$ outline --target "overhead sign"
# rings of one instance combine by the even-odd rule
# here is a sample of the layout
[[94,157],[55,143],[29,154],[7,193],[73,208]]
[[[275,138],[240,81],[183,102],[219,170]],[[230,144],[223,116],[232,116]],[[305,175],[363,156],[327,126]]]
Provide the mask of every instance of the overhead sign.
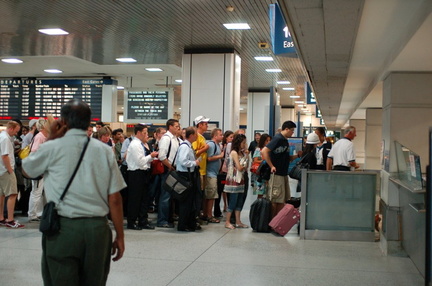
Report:
[[296,55],[296,52],[292,38],[284,19],[278,4],[270,4],[269,7],[270,31],[271,35],[272,47],[273,52],[275,55],[286,56],[291,56]]
[[316,114],[315,112],[316,118],[322,118],[322,116],[321,112],[318,107],[318,105],[316,105]]
[[316,100],[311,88],[309,82],[305,82],[305,92],[307,103],[308,104],[316,104]]
[[103,99],[113,97],[105,92],[111,92],[110,89],[104,89],[104,86],[108,86],[117,85],[117,81],[109,79],[63,79],[59,80],[55,79],[0,79],[0,120],[8,120],[13,119],[28,120],[46,116],[51,113],[54,117],[60,117],[60,111],[63,105],[72,99],[79,99],[84,101],[89,104],[92,112],[92,121],[98,121],[102,119],[103,107]]
[[170,118],[169,114],[170,106],[170,100],[169,91],[165,90],[128,90],[125,94],[125,117],[124,121],[129,123],[134,122],[141,122],[164,123]]

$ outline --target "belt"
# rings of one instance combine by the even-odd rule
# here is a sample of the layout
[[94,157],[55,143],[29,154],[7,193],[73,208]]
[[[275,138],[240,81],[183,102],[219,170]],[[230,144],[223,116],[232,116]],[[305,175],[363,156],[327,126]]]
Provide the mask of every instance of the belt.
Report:
[[350,167],[345,166],[341,165],[337,165],[333,167],[333,170],[340,171],[350,171]]

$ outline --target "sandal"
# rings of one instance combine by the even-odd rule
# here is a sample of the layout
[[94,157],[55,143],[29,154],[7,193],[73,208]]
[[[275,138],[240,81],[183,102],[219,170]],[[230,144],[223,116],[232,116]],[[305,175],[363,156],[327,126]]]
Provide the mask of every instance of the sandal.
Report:
[[236,228],[248,228],[250,227],[242,223],[240,224],[236,224]]
[[220,223],[220,220],[215,218],[216,217],[212,217],[207,219],[208,223]]
[[236,228],[231,224],[225,224],[225,228],[232,230]]

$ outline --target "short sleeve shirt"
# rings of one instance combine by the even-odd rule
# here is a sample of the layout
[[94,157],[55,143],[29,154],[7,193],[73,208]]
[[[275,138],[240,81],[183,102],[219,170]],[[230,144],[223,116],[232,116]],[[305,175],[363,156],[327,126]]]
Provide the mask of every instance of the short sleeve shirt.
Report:
[[356,160],[354,146],[351,140],[347,139],[348,138],[343,137],[333,145],[333,147],[330,151],[328,155],[328,157],[333,159],[333,166],[345,166],[350,167],[350,162],[354,162]]
[[[199,134],[197,140],[193,143],[191,144],[196,153],[196,151],[201,149],[206,146],[206,140],[203,135]],[[202,159],[199,166],[200,166],[200,175],[206,175],[207,157],[207,153],[205,152],[203,152],[200,156]]]
[[271,161],[276,168],[276,172],[275,174],[280,176],[284,176],[288,175],[288,171],[290,160],[290,150],[288,140],[282,134],[278,133],[274,137],[266,146],[270,151],[271,149],[270,156]]
[[[104,217],[109,213],[108,196],[115,193],[126,187],[125,183],[117,165],[113,151],[109,146],[95,139],[91,138],[87,149],[77,173],[73,181],[62,202],[57,205],[58,209],[59,215],[70,218],[89,217]],[[44,190],[48,201],[53,201],[57,203],[74,171],[88,137],[84,130],[72,129],[66,132],[64,137],[46,142],[40,146],[37,152],[31,154],[21,163],[24,170],[29,176],[34,177],[44,174]]]
[[[15,163],[14,154],[14,150],[13,146],[12,139],[9,135],[6,130],[0,133],[0,154],[1,156],[8,155],[9,159],[12,169],[14,169]],[[3,160],[1,160],[0,165],[0,175],[2,175],[7,172],[7,167],[3,164]]]
[[[207,164],[207,176],[210,177],[216,178],[219,172],[220,167],[221,163],[221,160],[216,160],[212,161],[208,161]],[[207,151],[207,158],[219,155],[221,154],[221,152],[219,144],[218,144],[213,141],[208,141],[209,148]]]

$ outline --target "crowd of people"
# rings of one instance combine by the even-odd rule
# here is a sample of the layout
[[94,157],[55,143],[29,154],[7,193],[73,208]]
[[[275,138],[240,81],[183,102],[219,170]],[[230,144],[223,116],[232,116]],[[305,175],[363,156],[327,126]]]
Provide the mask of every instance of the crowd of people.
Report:
[[[127,138],[122,129],[113,130],[102,122],[95,122],[96,133],[89,124],[86,135],[95,138],[112,149],[115,160],[127,187],[121,191],[124,216],[127,220],[126,228],[134,230],[161,228],[174,228],[175,221],[179,221],[176,228],[180,231],[193,231],[201,229],[201,225],[220,222],[225,216],[225,227],[229,229],[249,227],[241,221],[240,213],[244,205],[250,184],[258,198],[265,196],[272,202],[272,216],[276,215],[291,196],[288,181],[288,164],[298,157],[303,157],[303,161],[308,163],[308,168],[322,170],[349,170],[357,167],[351,140],[356,136],[355,127],[349,126],[343,139],[332,150],[332,144],[326,140],[324,127],[319,127],[305,138],[304,150],[295,155],[291,154],[287,139],[293,135],[296,125],[291,121],[286,121],[274,137],[267,134],[256,133],[248,148],[244,130],[233,131],[216,128],[208,131],[208,118],[199,115],[194,121],[194,126],[182,129],[177,119],[169,119],[166,123],[166,128],[158,127],[150,140],[148,127],[141,124],[136,125],[131,136]],[[28,179],[22,175],[20,159],[16,156],[19,150],[29,145],[32,153],[36,153],[41,145],[48,139],[51,126],[47,119],[31,119],[28,127],[14,121],[9,122],[5,131],[0,137],[3,176],[15,174],[16,184],[12,179],[2,180],[2,194],[0,201],[2,209],[7,196],[6,209],[11,211],[0,214],[0,224],[17,229],[25,226],[14,219],[14,211],[18,193],[20,193],[20,209],[28,214],[28,222],[39,222],[46,199],[44,195],[44,177]],[[163,183],[171,170],[176,170],[187,179],[193,181],[193,188],[185,202],[174,201]],[[259,179],[252,168],[250,182],[248,172],[251,165],[259,166],[265,160],[271,169],[271,176],[269,180]],[[147,213],[157,213],[157,223],[151,223]],[[224,204],[221,212],[221,199]]]
[[[216,128],[208,130],[209,117],[201,116],[195,118],[194,125],[182,129],[177,119],[169,119],[166,123],[166,128],[157,128],[150,140],[148,126],[141,124],[134,125],[133,133],[128,139],[121,128],[113,130],[102,122],[96,122],[96,133],[90,125],[91,111],[87,104],[75,98],[62,107],[61,116],[57,121],[52,118],[31,119],[28,127],[15,120],[8,122],[4,131],[0,133],[0,226],[11,228],[24,228],[14,217],[17,199],[20,194],[19,207],[23,213],[27,213],[29,223],[39,222],[46,202],[55,202],[62,230],[54,235],[42,234],[42,276],[46,285],[58,285],[66,281],[73,281],[77,285],[104,285],[108,276],[111,258],[115,262],[122,258],[125,249],[124,234],[124,219],[126,218],[126,228],[132,230],[151,230],[157,228],[174,228],[177,220],[177,230],[192,232],[202,229],[202,225],[224,221],[224,225],[228,230],[249,228],[240,218],[248,192],[249,182],[253,187],[253,193],[259,197],[267,196],[272,205],[272,217],[276,215],[291,197],[288,181],[288,165],[300,156],[307,162],[310,168],[325,170],[347,170],[358,168],[352,141],[356,135],[356,128],[351,126],[346,129],[344,138],[332,146],[326,141],[324,128],[319,128],[307,136],[303,153],[291,154],[288,140],[293,134],[297,124],[291,121],[284,122],[281,129],[272,137],[267,134],[256,133],[248,148],[244,130],[233,131]],[[166,182],[167,178],[174,170],[190,184],[181,198],[174,195]],[[249,167],[267,162],[271,170],[270,179],[264,180],[253,171],[249,180]],[[156,224],[149,219],[148,212],[157,213]],[[107,219],[113,223],[115,234],[114,238]],[[29,155],[17,156],[27,147]]]

